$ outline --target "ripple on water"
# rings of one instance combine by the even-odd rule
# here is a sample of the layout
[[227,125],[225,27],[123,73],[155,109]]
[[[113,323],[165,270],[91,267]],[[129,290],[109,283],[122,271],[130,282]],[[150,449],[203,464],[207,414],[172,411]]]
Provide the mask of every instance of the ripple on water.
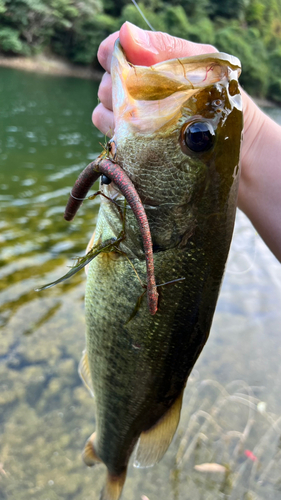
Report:
[[54,191],[50,191],[46,193],[36,196],[33,201],[36,203],[44,203],[52,199],[57,198],[63,196],[69,195],[69,189],[67,186],[66,188],[62,188]]
[[[63,221],[62,214],[70,190],[80,169],[99,154],[105,136],[92,130],[90,118],[98,83],[46,77],[2,70],[1,83],[5,88],[5,101],[0,110],[3,129],[10,143],[17,146],[3,149],[1,156],[0,182],[6,190],[1,195],[1,221],[0,313],[1,331],[0,354],[0,469],[1,499],[34,500],[79,500],[97,498],[104,480],[104,468],[88,469],[82,465],[80,454],[86,440],[95,428],[93,402],[78,377],[77,368],[84,344],[84,315],[83,300],[85,281],[83,272],[52,289],[37,293],[33,289],[65,275],[71,251],[77,255],[85,249],[94,221],[98,201],[84,204],[77,219],[69,225]],[[191,377],[187,387],[178,434],[161,463],[152,469],[137,471],[130,469],[123,496],[124,500],[145,498],[187,500],[215,500],[219,498],[273,500],[280,500],[280,414],[281,347],[280,332],[281,274],[274,258],[243,222],[244,229],[232,247],[237,253],[229,263],[210,337],[196,367],[200,375]],[[215,462],[228,468],[228,475],[214,477],[195,470],[194,465]],[[27,185],[20,185],[27,179],[37,179],[28,193]],[[251,451],[259,460],[253,461],[244,454],[245,450]],[[28,154],[33,139],[37,150]],[[258,412],[258,403],[264,410],[263,414]],[[236,385],[227,385],[239,378]],[[24,149],[16,150],[20,143]],[[181,463],[179,450],[183,451]]]
[[77,165],[73,165],[69,167],[62,168],[59,172],[56,172],[46,177],[47,182],[55,182],[59,179],[60,179],[64,178],[75,172],[79,172],[80,173],[84,167],[84,164],[82,164]]

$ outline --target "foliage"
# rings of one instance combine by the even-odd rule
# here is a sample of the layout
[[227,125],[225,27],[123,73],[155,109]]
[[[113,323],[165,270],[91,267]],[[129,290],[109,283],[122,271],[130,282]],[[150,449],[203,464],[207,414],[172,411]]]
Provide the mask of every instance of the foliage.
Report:
[[105,14],[99,14],[88,19],[82,18],[78,18],[74,26],[67,28],[62,27],[55,32],[50,41],[50,46],[54,52],[67,58],[74,63],[84,64],[84,65],[93,63],[95,59],[100,42],[107,36],[118,29],[116,22],[112,17]]
[[165,23],[167,27],[166,31],[170,33],[171,35],[179,37],[188,39],[190,32],[190,24],[183,8],[180,4],[176,6],[168,6],[166,10]]
[[[139,0],[138,4],[144,15],[155,30],[165,31],[173,35],[194,41],[213,44],[220,50],[236,55],[241,59],[243,68],[241,82],[249,92],[260,96],[272,98],[281,103],[281,0],[207,0]],[[127,20],[145,29],[149,29],[145,22],[131,0],[0,0],[0,52],[10,54],[32,54],[45,50],[52,51],[76,63],[98,65],[96,55],[99,44],[107,36],[118,29]]]
[[236,55],[243,63],[240,81],[246,88],[251,88],[251,91],[257,96],[261,96],[265,95],[267,90],[268,80],[266,61],[266,52],[264,47],[255,31],[247,30],[242,31],[239,27],[234,26],[230,26],[217,31],[215,40],[215,44],[219,50],[228,52]]
[[211,15],[212,18],[219,17],[230,19],[243,19],[247,3],[247,0],[224,0],[223,2],[220,0],[209,0]]
[[[126,21],[133,23],[144,29],[149,29],[146,22],[137,10],[135,6],[131,3],[126,5],[122,11],[120,19],[120,26]],[[139,7],[147,20],[153,26],[156,31],[165,31],[166,25],[162,15],[159,15],[158,11],[153,11],[151,8],[146,6],[145,3],[138,2]]]
[[26,54],[27,52],[27,47],[24,46],[23,42],[19,39],[19,35],[18,31],[12,28],[7,27],[3,27],[0,31],[0,50],[4,52],[9,53]]

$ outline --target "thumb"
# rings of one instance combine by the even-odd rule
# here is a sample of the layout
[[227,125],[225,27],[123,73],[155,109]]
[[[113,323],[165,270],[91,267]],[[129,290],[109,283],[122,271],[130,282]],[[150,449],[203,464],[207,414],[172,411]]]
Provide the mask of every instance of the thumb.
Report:
[[194,43],[180,38],[174,37],[166,33],[149,31],[143,30],[126,21],[121,27],[119,36],[121,44],[126,54],[127,58],[132,64],[149,66],[169,59],[185,57],[215,52],[218,51],[211,45]]

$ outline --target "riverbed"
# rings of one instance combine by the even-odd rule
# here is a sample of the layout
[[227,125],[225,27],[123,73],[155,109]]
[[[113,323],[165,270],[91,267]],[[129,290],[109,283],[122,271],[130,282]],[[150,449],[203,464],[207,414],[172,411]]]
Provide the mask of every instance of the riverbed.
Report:
[[[105,471],[102,465],[91,470],[82,463],[81,454],[85,441],[94,429],[94,403],[78,376],[77,369],[84,346],[84,300],[85,279],[83,271],[56,287],[37,293],[34,289],[63,275],[76,257],[82,256],[95,224],[99,200],[87,200],[72,223],[63,220],[64,208],[71,188],[78,174],[88,162],[99,154],[106,139],[91,125],[91,112],[97,101],[98,84],[93,81],[20,72],[0,67],[1,162],[0,177],[1,228],[0,239],[0,388],[0,498],[4,500],[96,500],[103,483]],[[198,361],[187,385],[179,428],[171,447],[162,461],[151,469],[136,469],[130,467],[123,495],[123,500],[142,499],[187,500],[248,499],[281,500],[281,334],[281,266],[262,241],[246,217],[238,210],[233,241],[223,284],[209,340]],[[281,111],[277,108],[265,109],[281,124]],[[221,468],[211,467],[207,464],[219,464]],[[200,471],[197,465],[206,464]]]

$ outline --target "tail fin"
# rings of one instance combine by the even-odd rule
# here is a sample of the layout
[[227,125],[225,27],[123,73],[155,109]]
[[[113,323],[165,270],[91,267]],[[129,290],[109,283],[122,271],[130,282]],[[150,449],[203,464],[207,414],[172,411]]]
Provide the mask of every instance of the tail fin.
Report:
[[119,476],[113,475],[108,472],[107,474],[107,478],[105,486],[102,491],[100,496],[100,500],[119,500],[119,497],[120,498],[125,481],[126,477],[127,469],[125,469]]
[[[106,483],[102,491],[100,496],[100,500],[119,500],[126,478],[127,468],[125,468],[122,473],[118,475],[114,475],[107,472],[107,476]],[[83,452],[82,457],[86,465],[91,467],[98,463],[103,463],[102,461],[96,453],[95,444],[96,433],[94,432],[87,441]]]

